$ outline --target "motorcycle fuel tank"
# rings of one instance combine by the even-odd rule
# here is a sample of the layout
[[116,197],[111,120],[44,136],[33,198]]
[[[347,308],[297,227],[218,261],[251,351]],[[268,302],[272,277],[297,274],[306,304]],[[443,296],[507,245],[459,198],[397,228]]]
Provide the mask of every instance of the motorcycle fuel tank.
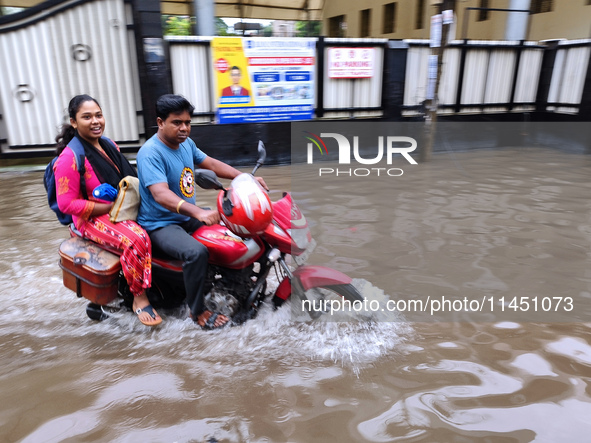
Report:
[[211,226],[201,226],[192,236],[209,249],[209,263],[233,269],[241,269],[253,263],[263,254],[264,250],[261,240],[257,238],[244,239],[233,234],[227,227],[220,225],[215,225]]

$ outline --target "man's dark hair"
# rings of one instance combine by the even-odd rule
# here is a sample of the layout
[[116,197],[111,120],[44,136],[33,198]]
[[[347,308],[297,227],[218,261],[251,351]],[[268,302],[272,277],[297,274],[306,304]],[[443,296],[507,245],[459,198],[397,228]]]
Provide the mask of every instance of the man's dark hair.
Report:
[[156,108],[156,116],[162,119],[162,120],[166,120],[170,114],[177,114],[186,111],[191,115],[195,109],[193,105],[185,98],[179,95],[166,94],[158,98],[155,108]]

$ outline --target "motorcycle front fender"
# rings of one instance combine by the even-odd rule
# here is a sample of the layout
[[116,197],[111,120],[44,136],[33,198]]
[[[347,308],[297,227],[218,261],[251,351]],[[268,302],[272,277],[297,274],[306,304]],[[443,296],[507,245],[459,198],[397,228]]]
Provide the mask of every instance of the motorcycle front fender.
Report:
[[[294,278],[298,279],[304,291],[312,288],[329,286],[350,284],[352,280],[350,277],[343,273],[334,269],[322,266],[315,266],[310,265],[298,267],[293,273]],[[286,277],[279,286],[276,291],[276,296],[285,301],[291,294],[291,286],[289,281]]]
[[322,266],[315,266],[310,265],[306,266],[302,266],[296,269],[293,274],[299,279],[305,291],[306,290],[316,287],[349,284],[353,281],[350,277],[343,273],[334,269]]

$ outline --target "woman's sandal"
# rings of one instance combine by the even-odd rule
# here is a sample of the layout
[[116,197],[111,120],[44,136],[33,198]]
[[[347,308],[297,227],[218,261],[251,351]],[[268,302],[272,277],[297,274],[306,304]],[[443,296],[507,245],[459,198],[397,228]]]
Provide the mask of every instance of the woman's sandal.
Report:
[[[161,318],[157,320],[156,318],[156,314],[153,309],[151,305],[148,305],[143,308],[139,308],[135,310],[136,315],[138,315],[138,320],[143,324],[147,326],[153,327],[158,325],[162,323],[162,318]],[[144,312],[150,315],[150,317],[155,321],[149,322],[143,321],[139,316],[142,312]]]

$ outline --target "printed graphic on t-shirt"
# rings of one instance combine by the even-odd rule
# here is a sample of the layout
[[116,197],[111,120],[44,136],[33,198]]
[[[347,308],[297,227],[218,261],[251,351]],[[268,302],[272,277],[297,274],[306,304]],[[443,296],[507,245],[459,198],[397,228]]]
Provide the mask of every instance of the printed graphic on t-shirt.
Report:
[[184,196],[189,198],[193,197],[194,193],[194,179],[193,172],[191,168],[185,167],[182,172],[179,185],[181,192]]

